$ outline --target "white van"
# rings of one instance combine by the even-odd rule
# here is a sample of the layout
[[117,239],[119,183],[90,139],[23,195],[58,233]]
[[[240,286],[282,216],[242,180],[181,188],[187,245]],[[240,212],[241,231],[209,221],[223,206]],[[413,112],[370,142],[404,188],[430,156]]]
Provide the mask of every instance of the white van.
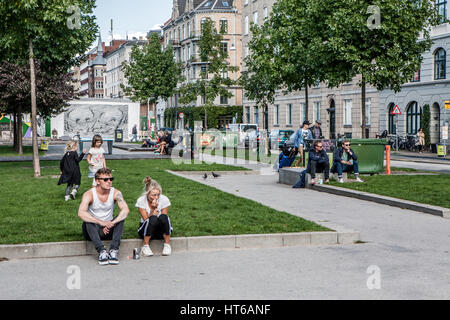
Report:
[[244,143],[245,138],[248,133],[254,131],[256,131],[256,133],[259,129],[257,124],[245,124],[241,123],[239,124],[230,124],[228,125],[230,130],[233,132],[237,132],[239,137],[239,143]]

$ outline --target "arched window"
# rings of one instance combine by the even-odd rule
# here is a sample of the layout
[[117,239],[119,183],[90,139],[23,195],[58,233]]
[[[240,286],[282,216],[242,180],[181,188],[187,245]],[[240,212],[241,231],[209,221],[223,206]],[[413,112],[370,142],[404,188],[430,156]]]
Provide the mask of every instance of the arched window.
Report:
[[407,134],[416,134],[421,125],[422,117],[422,108],[418,106],[417,102],[414,101],[409,104],[409,106],[407,110]]
[[396,134],[396,129],[395,116],[397,115],[392,114],[395,105],[396,104],[392,103],[389,105],[388,118],[388,130],[389,134]]
[[436,80],[441,79],[445,79],[446,77],[446,53],[444,49],[443,48],[439,48],[435,53],[434,58],[434,79]]

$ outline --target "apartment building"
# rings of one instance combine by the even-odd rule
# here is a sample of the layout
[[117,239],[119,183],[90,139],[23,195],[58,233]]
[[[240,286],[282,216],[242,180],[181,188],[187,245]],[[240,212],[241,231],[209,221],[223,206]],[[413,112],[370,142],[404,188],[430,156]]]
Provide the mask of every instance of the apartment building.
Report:
[[[361,108],[361,89],[358,84],[359,78],[357,77],[350,82],[344,84],[337,88],[329,88],[324,84],[320,83],[315,86],[308,88],[308,114],[306,114],[304,91],[293,92],[287,95],[278,94],[273,105],[269,105],[268,110],[263,110],[252,101],[246,99],[244,91],[243,106],[244,123],[257,123],[259,127],[270,130],[275,129],[286,129],[297,130],[306,119],[312,122],[320,119],[323,133],[326,138],[335,138],[339,135],[355,138],[360,138],[362,121]],[[250,54],[248,45],[252,37],[250,27],[252,23],[260,25],[269,17],[276,0],[244,0],[242,10],[242,27],[243,31],[242,42],[243,58]],[[366,85],[366,130],[365,137],[374,137],[379,131],[379,115],[378,111],[379,99],[379,91]],[[243,62],[243,71],[246,66]]]
[[[421,125],[423,118],[423,107],[427,104],[430,108],[430,141],[432,144],[449,143],[448,139],[450,116],[450,110],[445,108],[445,101],[450,101],[450,56],[447,54],[450,50],[450,24],[446,23],[444,18],[449,19],[449,5],[446,0],[435,0],[436,9],[441,14],[443,23],[432,28],[431,35],[434,43],[429,51],[423,54],[423,61],[419,69],[409,83],[403,85],[401,91],[396,93],[391,90],[383,90],[380,94],[380,106],[379,110],[380,124],[380,131],[387,130],[392,134],[398,134],[403,136],[409,134],[416,134]],[[394,108],[397,106],[402,114],[393,114]]]
[[[164,48],[171,44],[174,51],[174,56],[177,61],[182,63],[182,72],[187,81],[194,81],[200,77],[202,71],[206,69],[207,61],[200,61],[198,44],[201,34],[201,25],[204,20],[208,18],[214,21],[218,29],[223,35],[222,49],[228,51],[229,60],[228,61],[231,66],[236,66],[240,67],[242,59],[241,33],[241,6],[242,0],[174,0],[171,19],[163,25]],[[242,105],[242,90],[239,86],[229,89],[233,95],[230,99],[223,97],[218,97],[214,105]],[[179,106],[178,97],[174,96],[168,100],[168,107],[175,107]],[[200,96],[194,106],[200,106],[205,103]],[[240,72],[227,75],[235,79],[240,78]],[[231,122],[232,116],[227,119],[220,119],[222,124]]]

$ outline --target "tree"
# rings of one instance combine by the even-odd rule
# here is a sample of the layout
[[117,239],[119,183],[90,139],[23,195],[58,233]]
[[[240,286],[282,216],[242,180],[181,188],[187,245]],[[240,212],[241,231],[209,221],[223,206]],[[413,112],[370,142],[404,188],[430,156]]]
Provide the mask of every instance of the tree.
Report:
[[[338,85],[349,73],[353,77],[360,75],[361,99],[362,138],[365,136],[366,123],[365,94],[366,85],[372,85],[378,90],[389,88],[396,92],[400,91],[402,85],[412,79],[414,72],[419,69],[423,53],[431,48],[432,42],[430,32],[430,26],[437,24],[440,18],[431,1],[392,0],[379,0],[370,2],[349,0],[313,0],[317,5],[317,12],[327,11],[328,15],[319,15],[325,18],[325,25],[322,31],[325,37],[325,46],[328,53],[327,58],[331,67],[327,76],[328,83]],[[342,76],[343,69],[347,75]]]
[[132,50],[129,62],[123,64],[124,75],[128,81],[128,86],[122,86],[126,95],[130,96],[132,101],[138,101],[141,103],[151,102],[154,106],[155,111],[159,98],[166,100],[176,92],[177,83],[182,79],[180,65],[174,61],[172,48],[170,45],[166,50],[162,50],[159,36],[155,33],[150,35],[149,43],[141,47],[135,45]]
[[95,39],[98,27],[95,23],[95,17],[91,15],[95,4],[95,0],[15,0],[11,1],[2,1],[0,8],[1,19],[0,24],[2,31],[0,35],[0,60],[15,61],[22,65],[27,60],[30,67],[30,87],[33,141],[33,167],[35,176],[40,176],[40,168],[38,152],[36,124],[37,108],[35,59],[40,60],[43,70],[60,70],[51,66],[60,66],[67,72],[70,66],[74,65]]
[[239,71],[238,67],[230,65],[228,61],[228,50],[222,47],[223,39],[223,35],[217,32],[214,22],[207,17],[202,23],[201,29],[202,34],[198,43],[201,61],[206,65],[205,69],[201,71],[200,78],[193,82],[182,84],[180,88],[181,95],[180,102],[184,104],[188,104],[196,101],[199,96],[203,98],[205,103],[203,104],[205,115],[205,128],[208,128],[208,124],[207,109],[213,106],[215,101],[218,96],[223,96],[228,98],[232,97],[232,93],[228,91],[230,87],[237,85],[237,81],[230,78],[228,73]]
[[[31,94],[30,71],[29,65],[18,65],[4,60],[0,65],[0,111],[14,115],[15,120],[14,141],[14,146],[18,154],[22,154],[22,114],[30,112],[31,108]],[[77,98],[71,80],[71,75],[63,70],[53,70],[50,72],[42,70],[39,60],[35,62],[36,86],[36,98],[38,107],[37,114],[42,117],[49,117],[61,113],[69,105],[67,101]]]

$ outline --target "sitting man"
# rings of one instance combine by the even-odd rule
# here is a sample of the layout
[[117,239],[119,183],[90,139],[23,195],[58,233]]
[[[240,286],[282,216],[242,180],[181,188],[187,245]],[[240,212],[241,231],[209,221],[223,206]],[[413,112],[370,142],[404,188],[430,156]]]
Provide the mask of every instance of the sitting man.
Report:
[[315,177],[316,173],[324,172],[325,183],[329,183],[329,175],[330,171],[329,158],[327,154],[323,149],[323,145],[321,141],[314,141],[314,149],[310,149],[308,156],[309,156],[307,168],[307,173],[310,173],[311,177],[310,185],[315,185]]
[[338,172],[338,182],[343,184],[343,175],[342,177],[343,172],[354,172],[355,176],[357,182],[363,182],[359,177],[359,173],[357,157],[354,151],[350,147],[350,141],[345,139],[342,143],[341,147],[336,149],[333,155],[333,165],[332,172]]
[[[91,240],[99,254],[98,262],[102,265],[119,263],[118,256],[118,252],[123,231],[125,218],[129,215],[129,209],[120,191],[112,187],[113,176],[110,169],[106,168],[101,168],[96,172],[95,177],[97,185],[84,193],[79,207],[78,216],[83,221],[82,228],[83,235],[86,240]],[[109,254],[106,250],[104,245],[101,240],[111,240]],[[116,202],[120,210],[119,214],[113,219],[114,206]]]

